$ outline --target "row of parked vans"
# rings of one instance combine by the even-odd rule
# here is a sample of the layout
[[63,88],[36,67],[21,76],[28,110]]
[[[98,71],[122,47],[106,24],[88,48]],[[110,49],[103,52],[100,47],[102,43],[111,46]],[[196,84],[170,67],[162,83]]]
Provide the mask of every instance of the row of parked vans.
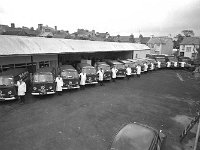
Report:
[[148,69],[151,70],[151,65],[153,64],[155,70],[157,67],[157,61],[161,61],[161,68],[165,68],[167,60],[172,62],[171,68],[173,67],[173,63],[177,59],[174,57],[153,56],[149,56],[148,58],[137,59],[117,60],[105,60],[102,62],[96,62],[94,66],[86,63],[81,63],[77,64],[76,69],[71,65],[65,65],[61,66],[57,69],[50,67],[41,68],[36,71],[33,75],[30,75],[26,68],[11,69],[0,74],[0,101],[12,100],[17,98],[17,87],[15,86],[18,80],[23,79],[26,83],[28,88],[27,90],[33,95],[41,95],[54,94],[56,87],[55,79],[57,74],[60,74],[64,82],[63,89],[75,89],[80,88],[79,72],[85,71],[87,75],[86,84],[94,84],[98,83],[98,77],[96,73],[101,67],[104,71],[104,80],[111,80],[111,69],[114,65],[118,71],[116,75],[117,77],[122,78],[126,77],[126,67],[129,66],[132,71],[132,75],[136,74],[136,66],[139,65],[141,66],[142,72],[144,72],[144,63],[148,64]]

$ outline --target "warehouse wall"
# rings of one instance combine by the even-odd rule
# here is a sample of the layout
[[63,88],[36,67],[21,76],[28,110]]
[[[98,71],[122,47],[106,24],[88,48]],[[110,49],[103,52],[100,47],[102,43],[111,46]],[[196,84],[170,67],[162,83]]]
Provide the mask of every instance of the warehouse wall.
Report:
[[134,51],[133,54],[133,58],[146,58],[146,55],[149,54],[150,54],[150,50],[140,50],[138,51]]

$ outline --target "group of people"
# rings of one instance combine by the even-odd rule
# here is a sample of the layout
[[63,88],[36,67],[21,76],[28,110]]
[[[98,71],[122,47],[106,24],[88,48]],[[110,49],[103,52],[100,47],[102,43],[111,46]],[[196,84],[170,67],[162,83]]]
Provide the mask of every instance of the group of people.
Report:
[[[18,98],[20,101],[20,103],[25,103],[26,84],[22,79],[21,79],[17,82],[16,86],[18,87]],[[61,95],[62,93],[62,88],[64,84],[62,77],[59,74],[56,78],[55,83],[56,81],[56,89],[57,95]],[[81,89],[85,89],[85,86],[87,77],[86,76],[86,72],[83,71],[79,74],[80,78],[80,85]],[[98,72],[97,70],[98,78],[98,79],[100,86],[104,86],[103,80],[104,74],[104,70],[101,68],[99,68]],[[112,80],[114,83],[116,80],[118,69],[115,67],[117,66],[113,66],[111,70],[111,74]],[[155,69],[155,65],[151,62],[150,64],[150,68],[148,68],[148,64],[146,63],[142,64],[144,65],[144,73],[145,73],[149,70],[151,71]],[[130,79],[132,72],[132,70],[130,66],[128,64],[126,67],[126,76],[128,80]],[[142,70],[140,65],[137,65],[135,74],[140,78],[141,72]],[[158,69],[161,68],[161,62],[159,61],[157,61],[157,67]],[[167,62],[166,65],[167,68],[170,68],[171,66],[171,62]],[[174,67],[177,67],[178,65],[178,63],[176,62],[174,62]],[[181,67],[184,67],[184,63],[180,64]]]

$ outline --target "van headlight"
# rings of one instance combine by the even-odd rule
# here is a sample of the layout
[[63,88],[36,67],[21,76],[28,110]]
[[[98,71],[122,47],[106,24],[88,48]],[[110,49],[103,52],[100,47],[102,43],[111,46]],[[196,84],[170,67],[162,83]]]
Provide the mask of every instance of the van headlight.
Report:
[[9,91],[8,93],[9,95],[12,94],[12,91]]
[[38,88],[34,87],[33,86],[33,90],[36,90]]
[[52,88],[52,86],[49,86],[50,91]]

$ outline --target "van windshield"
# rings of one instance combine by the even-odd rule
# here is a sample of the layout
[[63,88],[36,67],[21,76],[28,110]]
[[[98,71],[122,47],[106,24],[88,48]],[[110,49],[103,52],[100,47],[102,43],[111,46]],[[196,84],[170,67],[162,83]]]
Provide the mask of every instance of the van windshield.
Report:
[[8,86],[13,85],[14,81],[13,83],[13,78],[7,77],[0,77],[0,85]]
[[90,68],[92,67],[89,68],[88,66],[87,68],[83,68],[82,71],[83,72],[85,72],[87,74],[96,74],[96,72],[95,68]]
[[116,64],[115,67],[116,65],[116,69],[125,69],[125,65],[121,64]]
[[161,62],[165,62],[165,58],[156,58],[156,60]]
[[101,68],[105,71],[110,71],[110,66],[106,65],[100,65],[99,64],[98,69]]
[[77,72],[75,71],[69,71],[65,70],[61,72],[61,75],[63,79],[65,79],[78,78],[79,77]]
[[174,57],[169,57],[167,58],[171,61],[176,61],[178,60]]
[[54,78],[53,80],[53,75],[50,73],[41,73],[39,74],[35,74],[33,77],[33,82],[53,82]]

